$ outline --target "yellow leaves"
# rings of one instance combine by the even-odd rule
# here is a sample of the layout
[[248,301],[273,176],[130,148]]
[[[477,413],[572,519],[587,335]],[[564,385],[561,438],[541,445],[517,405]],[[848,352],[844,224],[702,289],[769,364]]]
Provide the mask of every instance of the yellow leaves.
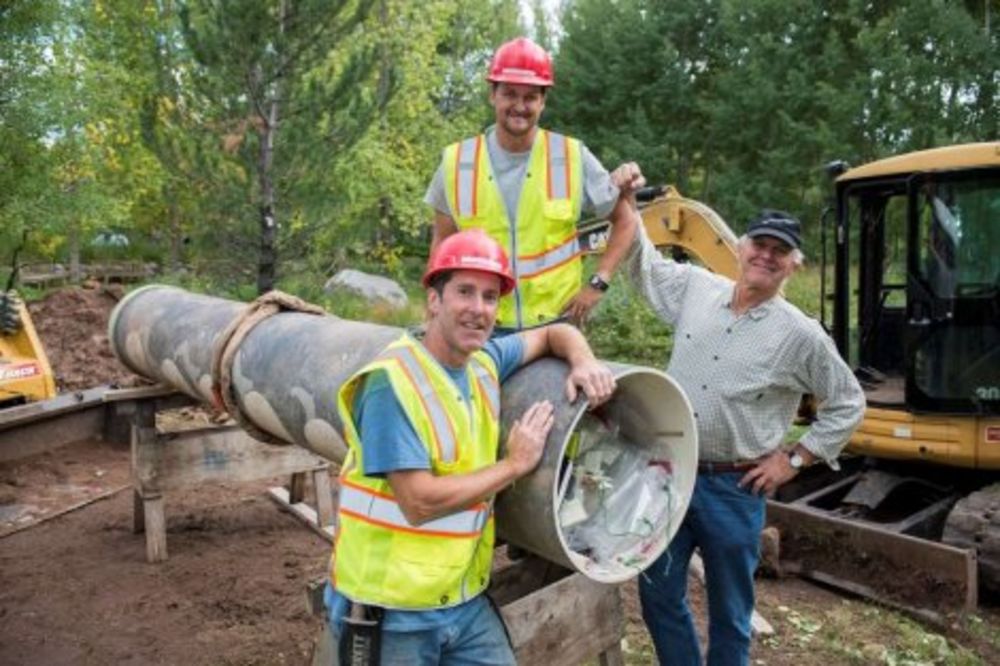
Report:
[[232,154],[237,152],[242,144],[244,139],[244,133],[240,132],[241,133],[226,134],[223,138],[223,149],[225,153]]
[[89,122],[84,125],[84,134],[88,142],[88,143],[100,146],[103,142],[104,138],[103,133],[103,129],[93,122]]
[[158,98],[157,103],[157,108],[160,115],[165,116],[170,114],[175,110],[176,106],[173,100],[168,96],[163,95]]

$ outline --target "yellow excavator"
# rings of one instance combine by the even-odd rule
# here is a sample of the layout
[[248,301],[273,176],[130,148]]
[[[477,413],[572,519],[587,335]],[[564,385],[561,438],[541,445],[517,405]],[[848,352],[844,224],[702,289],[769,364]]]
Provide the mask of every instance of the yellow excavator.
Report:
[[[1000,590],[1000,384],[1000,142],[950,146],[897,156],[849,169],[841,163],[831,164],[835,201],[824,215],[821,257],[821,320],[866,390],[866,418],[850,440],[842,471],[834,473],[821,466],[808,469],[798,482],[784,488],[768,513],[790,535],[807,529],[824,536],[816,551],[855,548],[886,551],[881,575],[910,563],[947,572],[949,584],[976,588],[976,577],[985,588]],[[644,227],[656,246],[693,257],[712,271],[736,278],[736,236],[716,212],[669,187],[654,190],[641,205]],[[580,236],[585,251],[601,251],[608,223],[583,225]],[[865,567],[845,557],[833,574],[816,574],[829,582]],[[833,230],[832,290],[827,285],[827,227]],[[955,549],[920,548],[918,540],[951,543],[967,555],[951,558]],[[957,603],[975,606],[977,590],[965,589]]]
[[52,369],[26,306],[13,289],[18,272],[17,257],[19,252],[15,250],[11,272],[4,290],[0,295],[0,409],[56,397],[56,388]]

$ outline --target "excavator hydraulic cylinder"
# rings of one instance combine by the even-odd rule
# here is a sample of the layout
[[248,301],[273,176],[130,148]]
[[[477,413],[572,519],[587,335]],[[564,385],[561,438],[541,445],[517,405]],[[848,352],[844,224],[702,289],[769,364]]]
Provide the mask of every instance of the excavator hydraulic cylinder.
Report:
[[[617,378],[617,390],[609,402],[592,413],[582,397],[570,404],[565,395],[566,363],[548,357],[523,367],[502,385],[500,456],[510,427],[534,401],[549,399],[555,407],[555,421],[539,468],[499,495],[496,506],[498,534],[503,540],[574,569],[600,582],[619,582],[633,577],[657,558],[678,528],[694,486],[697,458],[697,435],[691,408],[682,390],[665,373],[644,367],[607,363]],[[250,323],[234,335],[234,321],[246,316],[248,305],[155,284],[135,291],[119,302],[110,319],[109,336],[113,350],[122,363],[139,375],[167,384],[199,400],[213,403],[213,363],[219,375],[219,347],[230,347],[220,356],[229,358],[228,396],[251,434],[276,443],[297,444],[340,464],[347,452],[335,403],[339,386],[403,332],[398,328],[297,311],[282,311]]]

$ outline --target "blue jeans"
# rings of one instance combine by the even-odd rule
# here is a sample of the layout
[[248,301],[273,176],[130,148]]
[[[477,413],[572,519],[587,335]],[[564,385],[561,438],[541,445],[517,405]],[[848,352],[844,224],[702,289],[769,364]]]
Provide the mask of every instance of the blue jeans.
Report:
[[[484,593],[459,606],[447,610],[447,621],[428,628],[398,631],[382,628],[380,666],[512,666],[516,664],[503,624]],[[337,618],[330,618],[329,623],[335,646],[339,641],[341,625]],[[404,611],[389,611],[398,615]]]
[[687,597],[689,563],[694,549],[698,547],[704,564],[709,616],[709,645],[707,662],[711,666],[744,666],[749,663],[751,620],[754,604],[753,575],[759,559],[759,537],[764,526],[766,501],[763,496],[756,496],[736,485],[744,473],[698,474],[689,509],[679,530],[665,553],[640,578],[639,588],[643,617],[652,637],[660,664],[675,666],[696,666],[702,663],[699,641]]

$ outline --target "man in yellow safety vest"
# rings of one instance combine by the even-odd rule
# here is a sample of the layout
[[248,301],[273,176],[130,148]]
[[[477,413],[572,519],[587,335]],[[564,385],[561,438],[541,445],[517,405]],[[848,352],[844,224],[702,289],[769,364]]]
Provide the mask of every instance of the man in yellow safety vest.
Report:
[[[616,268],[627,252],[635,223],[624,200],[602,165],[579,140],[540,128],[537,123],[545,105],[547,91],[554,83],[551,59],[546,50],[524,37],[503,44],[494,54],[487,79],[492,84],[489,96],[496,122],[482,134],[448,145],[424,199],[435,211],[432,248],[459,229],[482,228],[499,242],[510,256],[517,285],[513,292],[501,300],[497,330],[521,330],[564,318],[581,324],[606,290]],[[609,218],[612,224],[606,249],[582,289],[582,262],[576,227],[583,213]]]
[[616,383],[608,367],[596,360],[581,333],[568,324],[558,324],[491,339],[500,299],[516,285],[504,249],[481,230],[469,230],[452,235],[436,246],[423,279],[427,292],[427,326],[422,341],[405,333],[344,384],[337,398],[349,451],[342,470],[337,536],[326,597],[331,632],[339,643],[343,661],[350,659],[355,632],[363,628],[367,647],[376,642],[382,664],[514,664],[514,660],[501,621],[485,595],[494,545],[493,496],[515,480],[531,472],[539,462],[554,416],[553,406],[547,399],[533,404],[513,426],[506,443],[506,456],[498,461],[500,385],[517,368],[549,352],[564,359],[571,365],[565,391],[572,402],[581,389],[593,407],[610,398]]

